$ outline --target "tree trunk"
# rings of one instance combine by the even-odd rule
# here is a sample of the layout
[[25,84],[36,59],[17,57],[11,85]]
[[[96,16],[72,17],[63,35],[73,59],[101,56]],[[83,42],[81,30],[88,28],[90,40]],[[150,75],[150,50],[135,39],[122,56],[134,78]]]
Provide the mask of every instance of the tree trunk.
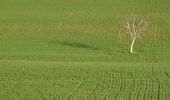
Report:
[[133,48],[135,41],[135,39],[133,39],[131,44],[130,53],[133,53]]

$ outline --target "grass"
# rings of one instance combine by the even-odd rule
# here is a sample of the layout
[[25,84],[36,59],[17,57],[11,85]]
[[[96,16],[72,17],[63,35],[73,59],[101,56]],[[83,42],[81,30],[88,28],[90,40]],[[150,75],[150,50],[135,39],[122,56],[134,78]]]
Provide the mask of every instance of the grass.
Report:
[[68,99],[84,99],[93,100],[104,99],[108,100],[110,99],[121,100],[119,99],[140,100],[142,99],[147,100],[168,100],[170,88],[169,87],[170,83],[169,82],[170,75],[169,64],[153,63],[118,63],[112,62],[114,63],[98,62],[58,62],[24,61],[12,61],[2,60],[0,64],[1,64],[1,75],[0,79],[1,79],[0,85],[3,90],[0,94],[1,99],[7,99],[11,100],[11,99],[38,100],[50,100],[57,99],[61,100]]
[[[0,99],[5,100],[77,100],[170,100],[170,79],[170,70],[169,66],[170,58],[170,46],[169,42],[170,34],[170,17],[169,10],[170,0],[96,0],[60,0],[35,0],[37,1],[29,0],[6,0],[4,1],[0,1]],[[129,54],[130,42],[131,42],[129,36],[119,31],[122,17],[129,15],[131,13],[140,15],[146,18],[151,23],[148,29],[149,29],[141,39],[137,39],[134,48],[136,54]]]

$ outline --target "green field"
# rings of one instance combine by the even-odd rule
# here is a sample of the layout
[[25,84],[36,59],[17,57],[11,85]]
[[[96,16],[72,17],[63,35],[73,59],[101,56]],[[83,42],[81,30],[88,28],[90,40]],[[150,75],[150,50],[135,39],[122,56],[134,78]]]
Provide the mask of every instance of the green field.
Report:
[[[170,0],[1,0],[0,3],[0,100],[170,100]],[[134,48],[136,54],[130,54],[129,51],[131,41],[129,35],[120,31],[121,27],[122,18],[131,14],[133,14],[145,17],[150,24],[148,30],[142,38],[136,40]]]

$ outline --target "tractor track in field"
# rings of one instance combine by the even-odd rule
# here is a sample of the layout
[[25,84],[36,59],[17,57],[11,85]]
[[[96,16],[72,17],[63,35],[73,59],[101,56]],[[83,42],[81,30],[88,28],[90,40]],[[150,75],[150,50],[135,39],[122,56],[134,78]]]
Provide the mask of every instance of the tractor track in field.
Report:
[[119,86],[118,90],[115,95],[114,100],[117,100],[118,99],[121,92],[122,92],[123,86],[123,80],[122,79],[118,79],[120,83]]
[[152,93],[153,85],[152,87],[153,81],[151,80],[147,80],[148,84],[147,82],[148,85],[146,97],[146,99],[151,100],[152,96],[151,98],[152,95]]
[[[104,84],[103,82],[102,87],[105,88],[99,91],[105,90],[104,91],[110,88],[108,88],[108,87],[110,83],[110,81],[108,80],[104,83],[108,85],[107,86],[105,85],[104,87],[103,83]],[[102,80],[106,78],[104,77],[107,77],[107,72],[106,71],[102,71]],[[109,94],[104,94],[102,95],[101,96],[101,100],[106,100],[106,99],[108,95]]]
[[165,82],[164,88],[165,88],[165,100],[168,100],[169,93],[168,95],[169,92],[166,88],[169,87],[168,84],[169,86],[168,82]]
[[111,92],[106,95],[104,95],[102,100],[107,100],[108,98],[112,98],[110,97],[114,94],[112,93],[111,93],[114,89],[111,87],[117,83],[115,83],[116,81],[114,79],[114,74],[112,74],[116,72],[114,72],[114,68],[110,68],[109,73],[110,79],[109,77],[108,85],[106,89],[107,89]]
[[146,79],[145,81],[145,85],[144,89],[143,100],[146,100],[147,96],[148,83]]
[[141,86],[143,86],[141,84],[142,80],[139,80],[139,85],[136,93],[137,95],[136,96],[136,100],[138,100],[139,97],[140,99],[140,92],[142,88]]
[[161,93],[160,92],[161,87],[160,82],[160,80],[158,78],[156,79],[158,84],[157,89],[157,100],[160,100]]
[[126,73],[123,71],[122,71],[118,74],[121,76],[120,79],[117,79],[121,81],[120,82],[119,86],[120,86],[114,98],[114,100],[118,100],[126,98],[125,96],[127,95],[124,95],[126,90],[126,85],[127,87],[126,82],[128,80],[124,79],[123,75]]
[[[86,87],[84,86],[88,78],[87,74],[88,76],[88,72],[85,72],[85,74],[82,74],[83,71],[81,70],[77,72],[79,73],[75,76],[78,76],[78,80],[81,80],[83,81],[79,84],[75,90],[75,93],[77,90],[77,94],[75,95],[75,99],[77,99],[79,97],[80,91],[83,87],[84,88]],[[82,79],[83,79],[84,80],[82,80]]]

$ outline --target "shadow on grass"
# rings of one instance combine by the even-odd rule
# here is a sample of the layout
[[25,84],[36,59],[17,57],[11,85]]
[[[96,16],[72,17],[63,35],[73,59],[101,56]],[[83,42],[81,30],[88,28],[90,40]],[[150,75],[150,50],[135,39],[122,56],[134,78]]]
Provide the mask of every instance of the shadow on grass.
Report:
[[82,48],[95,50],[99,50],[99,48],[95,47],[85,44],[76,42],[62,41],[57,40],[55,41],[51,41],[51,43],[58,44],[71,47],[78,48]]

